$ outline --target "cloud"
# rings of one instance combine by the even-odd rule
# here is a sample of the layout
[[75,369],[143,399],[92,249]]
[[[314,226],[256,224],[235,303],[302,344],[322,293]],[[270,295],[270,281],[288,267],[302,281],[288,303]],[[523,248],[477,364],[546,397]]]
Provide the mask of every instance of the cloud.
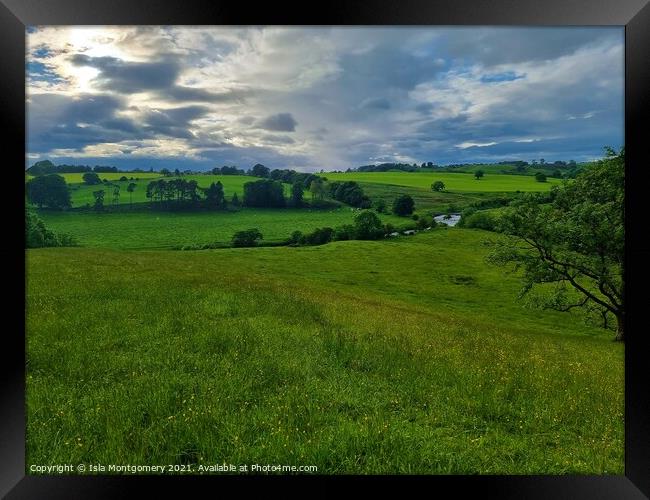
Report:
[[507,159],[585,159],[600,155],[604,144],[620,147],[623,143],[623,28],[614,27],[573,28],[445,27],[284,28],[192,27],[68,27],[38,27],[27,32],[28,154],[30,161],[49,157],[94,159],[138,166],[166,158],[188,163],[185,168],[205,168],[219,164],[255,164],[311,170],[352,167],[376,161],[394,161],[450,163]]
[[261,120],[257,124],[257,128],[259,128],[271,131],[275,131],[294,132],[296,128],[297,122],[294,118],[291,113],[278,113],[280,114],[271,115]]

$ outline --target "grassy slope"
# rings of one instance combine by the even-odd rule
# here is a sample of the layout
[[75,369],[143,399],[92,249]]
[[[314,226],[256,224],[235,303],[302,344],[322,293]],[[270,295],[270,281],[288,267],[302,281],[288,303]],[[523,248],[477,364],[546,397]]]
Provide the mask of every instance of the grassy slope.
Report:
[[472,174],[466,173],[444,172],[428,173],[392,172],[353,172],[349,173],[327,173],[322,175],[331,181],[343,181],[348,180],[361,182],[430,189],[433,182],[440,180],[444,182],[447,190],[451,192],[497,192],[526,191],[541,191],[548,190],[551,186],[562,182],[557,179],[550,179],[545,183],[537,182],[533,176],[487,174],[480,180],[476,180]]
[[[123,176],[130,178],[149,179],[158,178],[162,175],[156,172],[137,172],[139,173],[128,172],[124,173],[120,172],[115,173],[111,172],[103,173],[99,172],[98,175],[102,180],[106,179],[110,181],[117,180]],[[78,183],[82,183],[84,173],[64,173],[60,174],[65,179],[68,184]],[[26,181],[32,178],[35,176],[26,175]]]
[[[47,226],[56,232],[72,234],[82,246],[125,248],[167,248],[180,245],[229,242],[236,231],[252,228],[259,228],[266,241],[278,241],[286,239],[296,230],[309,232],[318,227],[335,227],[353,222],[354,212],[348,207],[322,210],[310,209],[243,209],[238,212],[181,212],[143,211],[106,213],[41,211],[40,214]],[[381,215],[382,220],[398,225],[413,221],[390,215]]]
[[483,231],[448,229],[390,242],[341,242],[320,247],[247,249],[192,252],[123,251],[73,248],[28,250],[28,279],[27,463],[274,463],[319,466],[319,472],[510,473],[623,473],[623,347],[612,343],[610,334],[586,328],[572,315],[524,310],[514,298],[517,280],[483,263]]
[[[181,177],[186,181],[196,180],[199,186],[204,188],[209,186],[213,182],[220,181],[224,187],[224,194],[229,201],[236,192],[240,200],[243,198],[243,185],[247,182],[259,180],[259,178],[248,176],[208,175],[190,175]],[[105,204],[108,205],[112,203],[112,198],[114,186],[110,185],[106,186],[102,185],[87,185],[79,183],[70,185],[73,207],[81,207],[87,204],[93,205],[94,201],[93,192],[100,189],[105,189]],[[145,179],[141,178],[139,181],[113,181],[112,183],[120,186],[120,194],[119,203],[128,205],[132,200],[133,204],[151,201],[146,196],[146,190],[147,186],[152,179],[150,178]],[[132,182],[137,185],[131,197],[127,191],[127,186]],[[284,184],[285,193],[288,197],[290,193],[290,184]],[[171,180],[175,178],[171,177],[164,180]]]

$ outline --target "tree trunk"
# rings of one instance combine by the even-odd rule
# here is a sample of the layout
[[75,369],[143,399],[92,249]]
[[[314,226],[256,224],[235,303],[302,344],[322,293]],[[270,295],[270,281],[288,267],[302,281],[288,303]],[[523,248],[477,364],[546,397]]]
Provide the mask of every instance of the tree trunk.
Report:
[[619,314],[618,316],[617,314],[617,331],[615,339],[615,341],[624,341],[624,316],[623,314]]

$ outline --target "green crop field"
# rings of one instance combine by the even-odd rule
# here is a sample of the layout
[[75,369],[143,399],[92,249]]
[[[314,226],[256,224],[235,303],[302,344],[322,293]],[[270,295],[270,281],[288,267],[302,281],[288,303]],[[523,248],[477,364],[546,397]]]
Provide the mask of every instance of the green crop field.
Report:
[[443,172],[429,173],[390,171],[392,172],[364,172],[334,173],[328,172],[321,175],[331,181],[355,181],[361,183],[370,183],[418,188],[431,189],[431,185],[438,180],[443,181],[448,191],[453,192],[489,192],[542,191],[549,190],[552,185],[561,184],[561,180],[549,178],[545,183],[538,182],[531,176],[494,174],[486,173],[482,179],[478,180],[470,173]]
[[611,332],[584,325],[579,315],[527,309],[517,299],[518,277],[485,263],[485,240],[495,237],[493,233],[453,228],[377,242],[347,241],[320,246],[181,251],[124,250],[93,248],[29,249],[27,255],[27,463],[189,464],[195,473],[202,463],[317,465],[318,473],[547,474],[623,474],[623,345],[611,342]]
[[[319,227],[335,227],[352,223],[355,212],[349,207],[332,209],[259,209],[245,208],[238,212],[213,211],[195,212],[138,211],[97,213],[90,211],[41,211],[40,216],[53,231],[71,234],[83,246],[122,248],[168,248],[181,245],[202,244],[218,242],[228,243],[236,231],[257,227],[262,233],[265,241],[284,241],[296,230],[309,232]],[[383,215],[382,219],[397,226],[405,224],[410,220],[390,215]]]

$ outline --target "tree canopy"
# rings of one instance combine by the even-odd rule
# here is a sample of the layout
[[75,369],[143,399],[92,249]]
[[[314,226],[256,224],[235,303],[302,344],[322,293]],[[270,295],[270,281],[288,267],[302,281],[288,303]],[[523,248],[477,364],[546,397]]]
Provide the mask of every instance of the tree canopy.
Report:
[[[523,269],[522,297],[535,289],[537,305],[562,311],[581,308],[588,312],[588,317],[597,318],[605,328],[616,328],[616,340],[623,340],[625,311],[624,290],[624,175],[625,164],[624,149],[617,153],[608,148],[606,158],[582,170],[572,182],[567,181],[561,186],[554,186],[551,192],[551,203],[543,194],[527,194],[507,208],[500,219],[499,229],[509,237],[497,243],[489,260],[499,265],[512,264]],[[615,327],[610,320],[612,316],[617,319]]]
[[46,174],[34,178],[28,181],[26,185],[27,198],[29,202],[37,205],[41,208],[44,207],[56,209],[71,208],[71,196],[64,178],[57,174]]

